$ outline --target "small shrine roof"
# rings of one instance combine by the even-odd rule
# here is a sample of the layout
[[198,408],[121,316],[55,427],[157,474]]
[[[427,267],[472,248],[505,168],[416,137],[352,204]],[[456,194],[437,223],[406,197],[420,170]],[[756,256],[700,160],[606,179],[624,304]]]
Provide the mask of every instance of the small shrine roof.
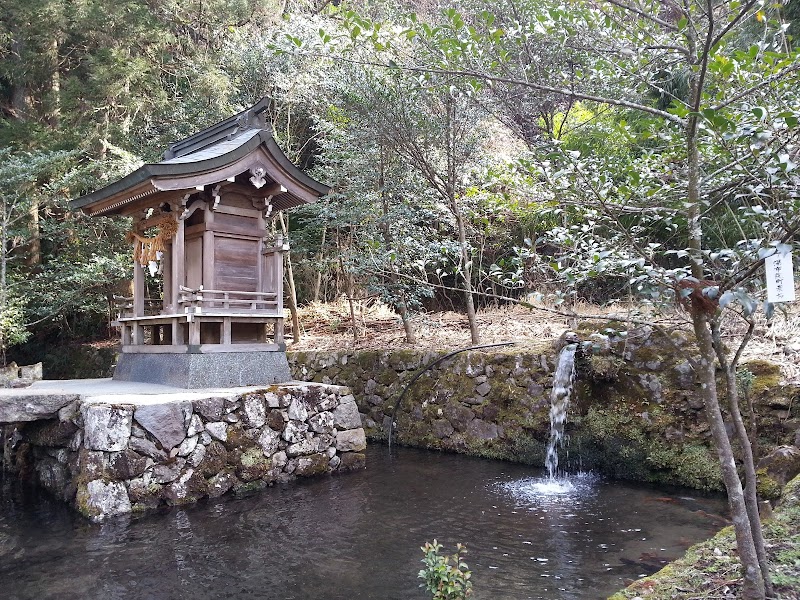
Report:
[[268,131],[264,115],[269,102],[265,99],[253,107],[171,145],[160,162],[146,164],[128,175],[98,190],[72,201],[70,207],[95,215],[128,214],[189,193],[194,193],[208,186],[225,185],[238,182],[237,191],[246,188],[252,197],[269,198],[274,209],[281,210],[311,202],[330,191],[329,187],[311,178],[289,161]]

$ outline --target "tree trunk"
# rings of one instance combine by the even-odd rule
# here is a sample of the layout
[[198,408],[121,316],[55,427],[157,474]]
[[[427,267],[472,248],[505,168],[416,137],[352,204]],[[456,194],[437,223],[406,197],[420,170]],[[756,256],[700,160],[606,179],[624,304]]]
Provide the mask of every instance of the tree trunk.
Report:
[[[5,200],[0,200],[0,220],[0,260],[0,315],[6,310],[8,298],[7,281],[8,239],[8,212]],[[0,366],[6,366],[6,340],[5,331],[0,326]]]
[[757,478],[752,449],[747,431],[740,413],[736,383],[735,370],[729,367],[726,371],[726,379],[728,384],[729,404],[735,427],[736,433],[742,449],[742,457],[745,473],[745,486],[744,490],[746,507],[755,548],[762,576],[766,596],[773,597],[773,592],[765,543],[758,505],[757,484]]
[[60,96],[61,88],[60,74],[59,43],[57,38],[53,37],[50,44],[48,55],[49,66],[51,70],[50,74],[48,95],[46,107],[45,118],[48,125],[52,128],[57,128],[59,124],[61,114],[60,110],[61,100]]
[[416,344],[417,340],[414,328],[410,318],[408,310],[404,300],[399,303],[398,304],[397,308],[402,320],[406,338],[406,342],[409,344]]
[[[22,55],[25,50],[25,43],[18,37],[11,42],[11,57],[13,62],[17,65],[15,70],[18,75],[11,83],[11,104],[13,117],[20,121],[25,121],[29,116],[30,103],[27,83],[24,79],[22,74],[26,72],[25,66],[23,63]],[[18,36],[23,34],[18,30],[16,33]]]
[[475,306],[474,306],[472,285],[471,281],[472,271],[470,258],[467,248],[466,233],[463,219],[457,206],[453,206],[456,217],[461,254],[461,265],[464,282],[464,287],[465,301],[471,336],[472,345],[478,345],[481,341],[477,323]]
[[[747,600],[765,600],[765,585],[747,505],[720,407],[714,364],[716,356],[711,323],[708,315],[700,310],[691,310],[692,322],[700,356],[693,366],[700,385],[700,393],[704,402],[706,414],[718,454],[723,480],[727,493],[744,578],[742,596]],[[702,249],[702,228],[699,187],[700,173],[700,160],[697,142],[697,116],[691,115],[688,120],[686,128],[687,156],[687,188],[690,264],[692,276],[699,280],[704,280],[704,267]],[[691,97],[698,99],[700,92],[697,79],[693,77]]]
[[[288,301],[290,312],[292,327],[292,335],[293,343],[300,343],[300,330],[297,303],[296,289],[290,252],[285,252],[286,270],[286,276],[289,290]],[[283,234],[285,240],[288,240],[288,223],[284,216],[282,210],[279,214],[280,223]]]
[[318,258],[320,265],[317,270],[314,287],[313,296],[313,301],[318,303],[319,299],[320,291],[322,280],[322,270],[321,265],[324,255],[324,249],[327,231],[327,227],[323,227],[321,243]]
[[480,336],[477,323],[472,286],[472,262],[468,251],[464,219],[456,199],[456,134],[455,129],[456,105],[448,94],[446,103],[447,143],[447,178],[446,193],[452,213],[456,220],[460,250],[460,266],[464,281],[465,304],[470,330],[472,345],[480,345]]
[[[739,402],[739,392],[736,377],[736,360],[728,361],[723,348],[718,319],[714,319],[711,323],[712,338],[719,362],[723,369],[725,374],[728,404],[730,413],[734,424],[736,436],[740,444],[742,453],[742,462],[745,474],[744,496],[754,544],[764,584],[766,596],[772,597],[773,593],[766,550],[758,504],[757,487],[757,479],[754,456],[750,439],[747,429],[742,418]],[[749,331],[744,343],[748,340],[751,332]]]
[[700,354],[694,366],[705,408],[706,414],[718,454],[723,480],[727,493],[737,545],[738,554],[743,568],[743,581],[742,598],[749,600],[765,600],[765,583],[762,576],[744,492],[737,470],[732,449],[720,408],[714,366],[715,352],[707,315],[695,310],[692,315],[693,326]]
[[39,201],[32,200],[28,213],[28,222],[29,240],[27,244],[25,260],[27,266],[33,269],[37,268],[42,264],[41,241],[40,218]]
[[[765,579],[762,573],[766,566],[766,559],[760,561],[756,538],[760,537],[763,545],[760,523],[754,529],[748,504],[737,469],[733,453],[721,412],[714,364],[719,350],[723,367],[728,366],[723,349],[714,347],[714,318],[695,308],[692,312],[693,325],[700,356],[694,366],[700,385],[700,392],[704,401],[706,414],[717,450],[724,484],[726,488],[743,574],[742,597],[748,600],[763,600],[766,594]],[[700,174],[700,158],[698,144],[699,109],[701,102],[705,77],[705,65],[698,57],[698,42],[695,31],[690,29],[687,34],[689,64],[694,68],[689,83],[690,104],[695,111],[688,116],[685,130],[687,157],[687,195],[690,261],[691,275],[699,281],[704,279],[704,257],[702,252],[703,230],[701,215]],[[734,378],[732,391],[728,385],[729,400],[736,394]],[[759,519],[756,506],[755,518]],[[749,483],[755,485],[754,477]]]
[[[382,231],[387,252],[391,251],[393,247],[393,240],[388,220],[389,210],[388,199],[385,194],[384,163],[383,151],[381,151],[380,170],[378,186],[382,202],[382,208],[384,220]],[[406,342],[410,344],[416,344],[416,337],[407,306],[405,294],[401,288],[398,293],[400,297],[399,301],[394,302],[394,308],[400,316],[404,327]],[[398,278],[392,265],[392,271],[388,281],[392,287],[396,287],[398,283]]]
[[350,313],[353,341],[358,342],[358,331],[357,322],[354,305],[354,287],[352,278],[345,270],[343,259],[340,252],[339,260],[342,273],[345,278],[346,292]]
[[[336,244],[341,274],[345,281],[345,291],[348,302],[351,321],[353,340],[354,344],[358,339],[358,332],[354,304],[354,292],[352,279],[345,269],[339,235],[337,230]],[[337,283],[337,299],[339,292]]]

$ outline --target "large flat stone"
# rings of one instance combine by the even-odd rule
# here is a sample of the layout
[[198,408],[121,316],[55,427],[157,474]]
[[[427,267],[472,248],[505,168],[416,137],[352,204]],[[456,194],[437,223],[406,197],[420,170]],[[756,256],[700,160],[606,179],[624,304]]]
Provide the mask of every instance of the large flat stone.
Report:
[[0,395],[0,423],[28,422],[43,419],[57,418],[60,409],[79,399],[79,394],[55,394],[31,392],[27,390],[10,390]]
[[354,399],[345,397],[340,405],[332,411],[335,427],[342,429],[352,429],[361,427],[361,419],[357,405]]
[[79,504],[86,516],[95,521],[100,521],[113,516],[126,514],[131,512],[130,500],[126,489],[123,483],[117,482],[107,483],[101,480],[89,481],[85,489],[78,494],[82,499]]
[[121,355],[114,373],[114,380],[153,383],[189,389],[235,387],[265,385],[288,382],[292,379],[285,352],[225,352],[206,354],[147,354],[125,353]]
[[111,452],[118,452],[126,449],[130,440],[133,411],[133,406],[111,406],[103,404],[94,404],[88,405],[84,404],[81,408],[84,424],[84,444],[87,449]]
[[336,440],[336,449],[340,452],[358,452],[363,451],[366,447],[366,439],[364,429],[352,429],[354,430],[341,431],[337,433]]
[[157,404],[141,405],[136,407],[134,415],[135,420],[158,440],[167,451],[178,445],[186,438],[187,427],[186,422],[191,415],[192,405],[188,402],[173,402]]

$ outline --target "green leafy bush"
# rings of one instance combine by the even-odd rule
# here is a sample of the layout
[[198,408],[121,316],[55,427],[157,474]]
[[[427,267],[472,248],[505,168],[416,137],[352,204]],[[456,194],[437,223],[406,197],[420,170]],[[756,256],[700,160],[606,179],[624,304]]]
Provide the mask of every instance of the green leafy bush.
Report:
[[427,542],[421,548],[425,556],[422,561],[426,567],[419,572],[418,577],[424,580],[424,583],[419,585],[433,594],[433,600],[460,600],[468,598],[472,593],[471,573],[462,558],[466,551],[465,545],[458,543],[454,554],[449,556],[440,554],[442,547],[435,538],[432,543]]

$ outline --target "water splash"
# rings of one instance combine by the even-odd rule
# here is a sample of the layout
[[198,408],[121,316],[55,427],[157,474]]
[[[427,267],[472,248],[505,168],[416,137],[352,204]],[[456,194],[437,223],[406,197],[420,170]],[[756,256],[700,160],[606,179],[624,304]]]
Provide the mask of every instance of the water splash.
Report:
[[573,510],[584,500],[595,496],[601,479],[598,475],[589,472],[575,473],[568,478],[526,477],[510,481],[506,481],[496,484],[496,489],[504,495],[512,497],[520,508],[539,509],[545,508],[560,509],[569,512]]
[[567,413],[575,375],[575,356],[578,344],[568,344],[560,351],[555,371],[551,396],[550,421],[550,435],[546,455],[545,465],[547,469],[550,480],[554,480],[557,474],[558,464],[558,450],[562,443]]

